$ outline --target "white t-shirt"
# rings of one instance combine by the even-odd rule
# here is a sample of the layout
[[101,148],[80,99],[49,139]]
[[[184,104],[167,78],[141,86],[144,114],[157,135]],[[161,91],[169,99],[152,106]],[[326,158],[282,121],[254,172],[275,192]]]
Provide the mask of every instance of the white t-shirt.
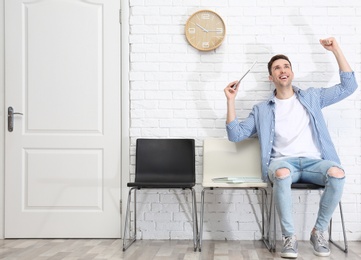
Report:
[[294,94],[290,99],[279,99],[275,98],[275,136],[271,158],[275,159],[289,157],[304,157],[321,159],[321,154],[316,142],[314,139],[309,114]]

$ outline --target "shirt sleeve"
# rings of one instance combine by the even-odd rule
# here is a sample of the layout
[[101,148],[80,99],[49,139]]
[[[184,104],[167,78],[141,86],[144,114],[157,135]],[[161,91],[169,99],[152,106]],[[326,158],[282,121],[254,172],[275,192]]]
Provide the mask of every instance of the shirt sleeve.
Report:
[[321,88],[320,91],[320,96],[321,106],[322,108],[330,105],[340,101],[349,96],[357,89],[358,85],[355,77],[354,72],[345,72],[339,71],[340,77],[340,83],[328,88]]
[[256,133],[256,127],[254,113],[254,108],[252,111],[246,119],[240,122],[236,119],[227,124],[226,123],[226,127],[228,138],[229,140],[233,142],[238,142],[243,140],[251,136]]

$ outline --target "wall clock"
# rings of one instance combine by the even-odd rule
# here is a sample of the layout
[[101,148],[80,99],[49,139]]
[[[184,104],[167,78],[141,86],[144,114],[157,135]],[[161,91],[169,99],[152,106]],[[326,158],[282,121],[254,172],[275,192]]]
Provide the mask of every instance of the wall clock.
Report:
[[201,51],[210,51],[215,49],[220,46],[224,39],[225,38],[226,30],[225,24],[222,17],[213,11],[209,10],[200,10],[191,15],[187,21],[185,27],[185,32],[186,38],[191,45],[195,48]]

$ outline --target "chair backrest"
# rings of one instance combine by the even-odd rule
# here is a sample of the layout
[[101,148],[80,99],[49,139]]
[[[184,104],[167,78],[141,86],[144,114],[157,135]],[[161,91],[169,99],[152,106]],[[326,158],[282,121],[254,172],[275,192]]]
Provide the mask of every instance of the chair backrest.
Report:
[[237,143],[231,142],[226,139],[220,139],[210,138],[204,140],[203,151],[203,180],[202,185],[205,187],[225,187],[229,186],[229,183],[224,185],[221,183],[216,183],[212,180],[213,178],[232,177],[246,177],[245,179],[250,178],[259,180],[259,183],[245,183],[234,185],[239,187],[244,186],[267,186],[267,183],[262,181],[261,160],[261,154],[259,142],[257,138],[249,138]]
[[195,144],[194,139],[137,139],[136,148],[136,165],[135,182],[147,183],[160,184],[169,184],[173,186],[178,183],[186,183],[195,185]]

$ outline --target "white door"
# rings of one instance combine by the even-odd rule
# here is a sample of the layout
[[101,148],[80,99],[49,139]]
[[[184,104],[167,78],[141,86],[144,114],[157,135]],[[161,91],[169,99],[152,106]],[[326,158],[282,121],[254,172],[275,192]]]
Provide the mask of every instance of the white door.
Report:
[[5,98],[6,112],[11,107],[16,114],[8,118],[5,140],[5,238],[120,238],[120,63],[120,47],[119,0],[5,0]]

